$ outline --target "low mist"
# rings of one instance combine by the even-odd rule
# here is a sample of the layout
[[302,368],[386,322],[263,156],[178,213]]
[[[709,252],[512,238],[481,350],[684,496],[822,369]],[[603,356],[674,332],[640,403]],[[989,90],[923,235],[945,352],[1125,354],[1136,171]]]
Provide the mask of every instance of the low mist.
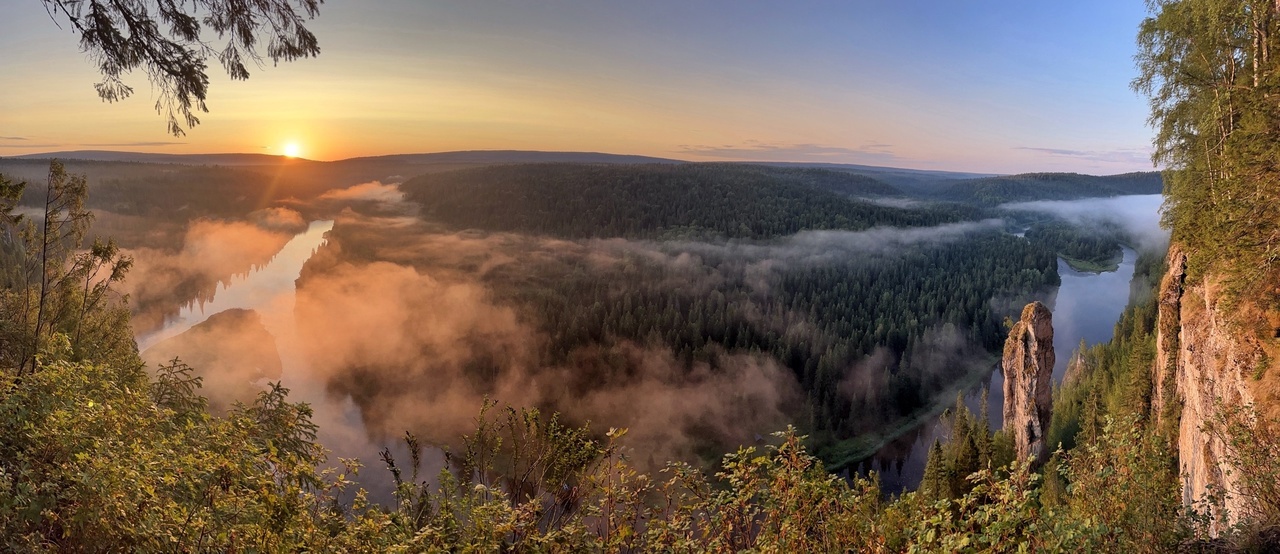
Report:
[[1123,230],[1130,240],[1135,242],[1134,247],[1141,250],[1162,251],[1168,247],[1169,231],[1160,227],[1161,207],[1164,201],[1163,195],[1130,195],[1112,197],[1062,201],[1040,201],[1003,204],[999,207],[1009,210],[1036,212],[1050,214],[1081,226],[1092,227],[1102,224],[1113,225]]
[[260,315],[253,310],[229,309],[212,315],[207,320],[176,336],[158,343],[142,353],[143,360],[153,367],[170,364],[175,357],[193,368],[193,374],[202,378],[202,394],[209,400],[211,410],[217,413],[225,412],[236,402],[252,403],[260,391],[265,389],[267,382],[280,380],[282,373],[282,362],[275,338],[265,327]]
[[656,460],[693,459],[697,445],[748,443],[755,435],[782,428],[789,420],[782,411],[799,400],[798,388],[789,372],[764,356],[727,355],[719,372],[704,363],[687,369],[668,352],[628,343],[576,350],[566,365],[542,366],[539,355],[544,339],[533,327],[520,321],[514,309],[497,304],[485,288],[473,282],[445,282],[398,264],[377,262],[361,266],[343,265],[321,275],[308,276],[298,293],[296,309],[299,335],[311,376],[326,383],[330,394],[350,397],[361,408],[364,424],[375,440],[391,440],[408,430],[435,444],[449,444],[474,428],[474,419],[486,398],[512,406],[540,406],[559,411],[574,422],[631,428],[629,445]]
[[124,253],[134,258],[134,267],[121,288],[130,298],[135,334],[144,334],[158,328],[169,318],[176,316],[181,306],[188,302],[203,302],[212,298],[219,284],[227,284],[234,277],[246,274],[270,262],[297,230],[296,224],[303,220],[296,212],[281,209],[254,216],[258,223],[201,219],[190,222],[184,234],[180,248],[176,250],[146,247],[125,249]]
[[[553,356],[548,349],[565,342],[528,293],[568,277],[606,288],[609,300],[633,293],[622,277],[641,280],[647,289],[732,305],[731,317],[762,332],[792,337],[819,349],[835,340],[770,295],[785,271],[845,264],[874,264],[913,248],[947,244],[975,233],[998,233],[1004,223],[996,219],[919,228],[875,228],[862,231],[808,231],[770,241],[625,240],[621,239],[566,240],[512,233],[444,231],[418,219],[395,185],[371,182],[325,193],[312,202],[259,210],[240,222],[201,220],[191,222],[178,250],[135,249],[139,267],[129,282],[141,325],[158,326],[170,312],[148,309],[176,296],[206,300],[219,283],[266,263],[316,215],[336,220],[326,243],[310,257],[297,280],[296,292],[254,305],[259,323],[215,332],[200,326],[155,348],[147,357],[152,364],[179,355],[193,365],[208,365],[210,396],[239,400],[245,382],[261,387],[266,379],[283,378],[299,399],[313,403],[326,437],[346,443],[341,453],[369,458],[378,444],[393,443],[408,430],[431,444],[450,445],[472,430],[484,400],[561,412],[570,422],[631,429],[627,440],[642,464],[711,458],[805,418],[805,398],[794,371],[769,354],[715,347],[690,359],[659,343],[604,335]],[[881,403],[892,366],[912,369],[924,383],[945,382],[951,374],[981,358],[982,348],[949,325],[928,329],[901,358],[882,349],[838,372],[839,392],[854,410]],[[212,355],[229,349],[247,352],[245,359],[225,360]],[[279,349],[263,347],[267,335]]]

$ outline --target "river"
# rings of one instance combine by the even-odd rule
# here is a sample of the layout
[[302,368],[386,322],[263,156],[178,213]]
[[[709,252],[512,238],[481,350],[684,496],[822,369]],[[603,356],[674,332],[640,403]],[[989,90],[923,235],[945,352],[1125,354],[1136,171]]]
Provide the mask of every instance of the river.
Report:
[[[1070,358],[1082,339],[1090,345],[1106,342],[1112,338],[1114,326],[1128,303],[1137,254],[1134,250],[1124,247],[1122,261],[1116,271],[1097,273],[1082,272],[1072,269],[1064,260],[1057,261],[1062,283],[1049,304],[1053,315],[1055,362],[1053,381],[1055,385],[1061,381]],[[873,470],[879,473],[883,491],[893,493],[914,489],[922,477],[928,453],[935,441],[946,440],[948,426],[939,416],[902,435],[879,450],[873,457],[859,465],[860,472]],[[978,414],[982,392],[988,392],[989,420],[992,429],[999,429],[1002,423],[1003,377],[997,366],[988,379],[965,394],[965,401],[971,411]]]
[[[360,409],[348,398],[338,399],[327,393],[323,379],[311,374],[297,337],[294,309],[296,294],[296,284],[304,265],[318,249],[326,243],[326,234],[335,226],[332,220],[312,221],[305,231],[294,236],[269,262],[242,276],[232,278],[226,285],[220,285],[211,300],[201,303],[192,300],[160,329],[137,338],[140,352],[171,337],[177,336],[222,311],[236,308],[253,310],[260,314],[264,326],[274,339],[280,355],[282,384],[290,390],[289,401],[308,403],[314,410],[313,420],[319,427],[317,438],[328,450],[331,464],[336,464],[340,458],[358,459],[371,467],[361,474],[360,484],[375,502],[392,501],[390,478],[382,478],[377,455],[384,445],[373,443],[365,433]],[[437,469],[443,465],[443,454],[433,448],[424,453],[428,467]],[[399,443],[387,445],[399,459],[407,458],[407,450]]]
[[[330,220],[312,221],[305,231],[294,236],[269,262],[242,276],[235,277],[225,284],[219,284],[218,289],[209,302],[190,301],[180,310],[179,314],[154,332],[137,337],[138,347],[140,352],[164,340],[180,334],[220,312],[235,308],[256,310],[265,317],[268,330],[278,337],[278,332],[292,330],[292,318],[271,317],[283,314],[292,315],[292,303],[295,283],[304,265],[314,252],[325,243],[325,234],[333,228],[334,222]],[[288,306],[276,305],[284,301]]]
[[[357,457],[368,463],[374,460],[381,445],[372,444],[364,434],[360,412],[350,400],[337,400],[325,392],[322,380],[308,374],[296,337],[294,314],[295,283],[306,261],[325,243],[325,234],[334,227],[334,221],[315,221],[287,243],[271,262],[221,287],[209,302],[188,304],[159,330],[137,338],[140,351],[185,331],[224,310],[235,308],[256,310],[262,316],[264,325],[276,340],[281,357],[283,384],[292,389],[291,400],[309,402],[315,409],[315,420],[320,426],[320,439],[335,457]],[[1070,356],[1082,339],[1093,345],[1110,339],[1113,327],[1127,303],[1137,254],[1127,247],[1116,272],[1086,273],[1073,270],[1061,259],[1058,265],[1062,283],[1052,301],[1057,357],[1054,373],[1054,383],[1061,379]],[[879,471],[885,491],[896,492],[915,487],[922,475],[928,450],[935,440],[944,438],[945,426],[936,417],[883,447],[875,456],[861,465],[859,469]],[[967,393],[966,401],[976,414],[982,390],[988,390],[992,428],[1000,426],[1002,399],[1002,375],[996,369],[987,380]],[[386,496],[386,491],[374,491],[376,497]]]

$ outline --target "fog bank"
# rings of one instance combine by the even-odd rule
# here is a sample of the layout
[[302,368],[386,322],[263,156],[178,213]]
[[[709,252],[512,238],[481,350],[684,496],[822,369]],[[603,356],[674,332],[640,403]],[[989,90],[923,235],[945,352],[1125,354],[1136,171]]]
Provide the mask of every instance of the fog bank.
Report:
[[1130,195],[1112,197],[1062,201],[1040,201],[1002,204],[1000,208],[1016,211],[1027,211],[1051,214],[1075,224],[1087,227],[1102,225],[1113,225],[1123,230],[1140,250],[1162,251],[1168,247],[1169,231],[1160,227],[1161,208],[1164,200],[1163,195]]

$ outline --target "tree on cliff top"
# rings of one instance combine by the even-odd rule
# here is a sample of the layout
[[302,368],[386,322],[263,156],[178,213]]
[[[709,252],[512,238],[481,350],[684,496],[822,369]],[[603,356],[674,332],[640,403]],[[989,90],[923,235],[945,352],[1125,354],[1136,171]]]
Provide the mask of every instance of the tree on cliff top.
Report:
[[248,1],[194,0],[41,0],[55,22],[65,20],[80,37],[81,48],[95,60],[104,80],[94,86],[102,99],[110,103],[130,96],[134,88],[124,83],[122,76],[139,67],[145,72],[157,93],[156,111],[167,115],[169,132],[178,137],[199,123],[195,111],[208,112],[205,103],[208,88],[207,59],[215,56],[232,79],[248,79],[247,62],[261,65],[264,55],[258,48],[265,43],[265,56],[275,63],[318,55],[320,50],[315,36],[304,24],[316,16],[322,0],[262,0]]
[[[1132,87],[1150,98],[1151,114],[1149,120],[1156,132],[1154,161],[1167,164],[1165,224],[1172,228],[1174,240],[1186,244],[1193,255],[1189,262],[1196,273],[1216,258],[1248,272],[1275,266],[1280,259],[1280,193],[1273,184],[1280,179],[1280,106],[1275,99],[1280,93],[1280,7],[1274,0],[1148,0],[1152,14],[1140,27],[1136,60],[1140,72]],[[1257,275],[1239,281],[1260,281]]]

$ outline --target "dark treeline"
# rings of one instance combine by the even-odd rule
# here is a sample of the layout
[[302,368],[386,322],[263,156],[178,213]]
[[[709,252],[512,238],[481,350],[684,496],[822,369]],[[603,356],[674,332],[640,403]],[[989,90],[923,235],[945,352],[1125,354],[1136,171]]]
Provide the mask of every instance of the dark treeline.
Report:
[[1156,172],[1141,172],[1109,176],[1093,176],[1074,173],[1032,173],[957,181],[946,186],[935,194],[939,198],[952,201],[991,206],[1005,203],[1044,200],[1068,200],[1095,197],[1161,193],[1163,187],[1161,175]]
[[[743,273],[726,270],[735,260],[704,259],[708,269],[726,277],[710,290],[673,285],[684,272],[635,257],[624,270],[549,270],[519,282],[489,282],[527,308],[526,314],[550,336],[549,363],[563,362],[577,347],[627,340],[668,348],[687,364],[715,360],[717,352],[765,352],[793,371],[808,397],[813,419],[805,426],[838,439],[867,432],[935,401],[935,395],[975,368],[983,350],[996,350],[1003,339],[1002,310],[991,302],[992,297],[1026,298],[1057,284],[1056,261],[1053,254],[1006,235],[986,231],[946,245],[910,247],[907,251],[816,266],[787,268],[771,277],[767,291],[755,291]],[[859,361],[879,351],[873,365],[855,370]]]
[[[258,209],[281,205],[306,210],[307,202],[327,191],[369,181],[396,182],[402,175],[455,169],[466,166],[442,164],[428,165],[370,160],[353,160],[341,162],[318,162],[280,158],[254,164],[204,165],[169,163],[145,163],[118,161],[66,160],[62,162],[69,173],[85,176],[92,192],[86,201],[89,208],[121,215],[145,217],[149,222],[182,223],[201,217],[238,218]],[[0,172],[15,182],[26,182],[25,192],[18,205],[34,208],[42,207],[49,159],[0,159]]]
[[1122,250],[1118,238],[1121,233],[1119,229],[1089,228],[1059,220],[1051,220],[1033,224],[1024,234],[1028,240],[1060,255],[1075,263],[1083,262],[1092,266],[1104,266],[1115,263],[1122,258]]
[[[244,214],[265,205],[281,193],[290,194],[292,188],[275,181],[275,177],[255,168],[80,161],[72,160],[64,164],[69,172],[86,175],[92,193],[87,199],[87,207],[127,215],[144,216],[154,220],[184,220],[203,215],[224,217]],[[24,206],[42,207],[46,177],[49,164],[48,160],[2,160],[0,168],[14,179],[27,182],[27,189],[20,202]]]
[[[476,277],[505,302],[513,303],[547,337],[545,365],[567,364],[578,350],[625,341],[669,350],[688,367],[700,362],[716,366],[720,353],[763,353],[792,371],[808,400],[796,417],[821,445],[872,433],[939,400],[938,395],[992,359],[1004,336],[1003,318],[1029,299],[1059,284],[1054,250],[972,222],[965,231],[918,230],[931,236],[908,244],[877,246],[892,239],[833,234],[826,243],[804,246],[791,234],[810,229],[863,229],[875,226],[915,227],[942,224],[983,212],[951,205],[896,208],[858,202],[830,192],[849,175],[826,170],[706,164],[619,166],[546,164],[482,168],[420,177],[403,185],[408,197],[423,204],[423,218],[452,228],[569,237],[596,256],[553,250],[504,252],[519,261]],[[338,225],[331,242],[347,255],[376,259],[381,238]],[[418,268],[429,274],[458,269],[445,260],[418,259]],[[582,241],[589,238],[629,237],[664,238],[689,235],[706,240]],[[608,375],[585,375],[580,380],[608,380]]]
[[888,183],[870,176],[852,172],[814,168],[763,166],[755,166],[768,175],[783,181],[796,183],[855,197],[896,197],[904,195],[904,191]]
[[910,210],[877,205],[848,198],[849,194],[885,195],[894,192],[892,187],[852,174],[822,170],[723,164],[590,165],[584,164],[538,164],[487,167],[421,176],[401,185],[408,197],[422,205],[425,217],[452,227],[541,234],[567,238],[624,237],[774,238],[812,229],[864,229],[876,226],[926,226],[978,218],[978,210],[957,206],[941,206]]

